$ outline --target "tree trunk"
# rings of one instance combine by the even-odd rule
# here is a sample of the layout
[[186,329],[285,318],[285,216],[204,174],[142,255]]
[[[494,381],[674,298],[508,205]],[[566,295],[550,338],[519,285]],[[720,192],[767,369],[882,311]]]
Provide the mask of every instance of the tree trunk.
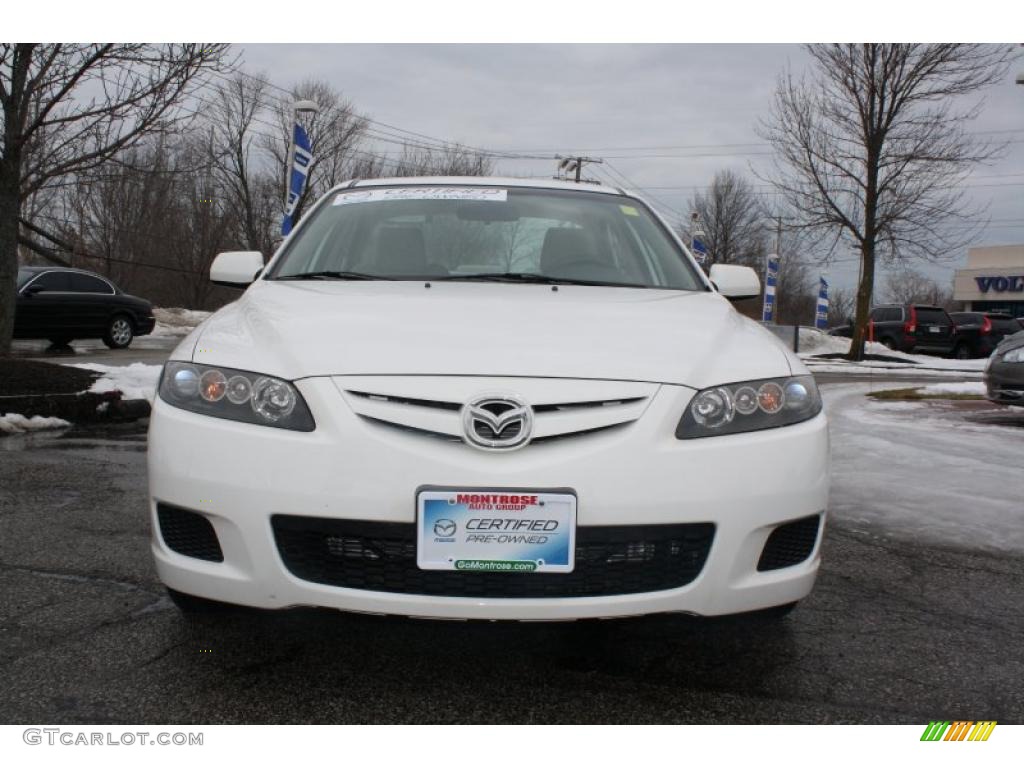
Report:
[[850,349],[848,359],[855,361],[863,360],[865,343],[867,339],[874,279],[875,264],[874,243],[865,241],[862,245],[861,252],[862,272],[855,303],[855,320]]
[[860,361],[864,359],[864,348],[869,326],[869,318],[874,282],[876,247],[878,236],[878,192],[879,170],[883,138],[882,134],[876,133],[868,143],[865,166],[866,176],[864,193],[863,234],[861,241],[861,277],[857,295],[855,327],[852,336],[848,359],[852,361]]
[[9,357],[13,333],[17,286],[19,216],[21,203],[20,192],[20,158],[16,152],[0,159],[0,357]]

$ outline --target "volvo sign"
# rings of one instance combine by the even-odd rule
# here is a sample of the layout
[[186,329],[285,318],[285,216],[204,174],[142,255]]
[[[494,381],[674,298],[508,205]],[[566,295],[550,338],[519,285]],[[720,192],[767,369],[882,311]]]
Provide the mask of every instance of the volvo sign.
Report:
[[991,291],[997,293],[1024,293],[1024,275],[997,275],[995,276],[976,276],[974,279],[980,292],[984,294]]

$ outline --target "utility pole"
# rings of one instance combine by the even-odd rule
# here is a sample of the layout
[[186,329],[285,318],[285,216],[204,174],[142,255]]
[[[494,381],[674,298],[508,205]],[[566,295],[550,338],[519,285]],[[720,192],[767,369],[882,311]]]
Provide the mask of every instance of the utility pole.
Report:
[[[575,176],[575,182],[580,183],[583,181],[582,176],[582,169],[585,164],[593,163],[598,164],[604,163],[602,159],[579,156],[572,156],[564,157],[556,155],[555,159],[560,161],[558,165],[558,171],[566,174],[574,172]],[[557,174],[555,178],[561,178]]]

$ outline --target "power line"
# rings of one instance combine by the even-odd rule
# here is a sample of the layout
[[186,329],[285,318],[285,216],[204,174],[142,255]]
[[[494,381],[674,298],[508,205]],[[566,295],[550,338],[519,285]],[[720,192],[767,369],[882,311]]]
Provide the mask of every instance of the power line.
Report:
[[[634,183],[613,165],[607,161],[605,167],[612,173],[624,182],[627,187],[639,191],[647,191]],[[671,206],[658,196],[648,193],[648,197],[653,201],[657,201],[664,209],[681,218],[685,218],[685,214]]]
[[[736,148],[749,147],[762,149],[771,148],[771,144],[767,142],[736,142],[734,143],[718,143],[696,144],[621,146],[591,147],[578,147],[573,150],[579,152],[606,152],[625,151],[629,152],[650,151],[695,150]],[[1024,133],[1024,129],[1001,129],[997,130],[966,132],[966,135],[975,136]],[[527,149],[513,149],[495,150],[516,153],[564,152],[564,149],[533,148]],[[1024,143],[1024,139],[1012,139],[1005,143]]]

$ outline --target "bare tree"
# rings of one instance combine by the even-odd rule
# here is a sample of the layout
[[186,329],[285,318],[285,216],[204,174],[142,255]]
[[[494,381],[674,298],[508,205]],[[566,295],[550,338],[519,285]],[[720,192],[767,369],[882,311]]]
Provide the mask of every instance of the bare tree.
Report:
[[829,310],[828,315],[831,326],[846,324],[852,319],[854,307],[854,296],[849,290],[838,288],[830,289],[829,302]]
[[207,151],[216,182],[219,205],[234,207],[238,215],[238,231],[234,233],[235,241],[248,249],[268,253],[273,247],[275,218],[280,215],[282,195],[276,175],[261,144],[267,142],[262,114],[266,112],[266,81],[261,77],[255,77],[239,72],[230,80],[218,86],[215,100],[206,117],[210,128]]
[[765,210],[747,179],[731,170],[724,170],[716,173],[707,192],[695,194],[691,202],[691,210],[697,214],[705,234],[704,243],[708,250],[707,268],[716,263],[735,263],[759,269],[763,263],[765,231]]
[[856,304],[856,321],[850,353],[851,359],[862,359],[878,256],[890,261],[917,257],[936,258],[965,241],[962,224],[977,214],[965,204],[962,182],[973,165],[995,157],[1000,148],[970,136],[965,128],[979,112],[980,104],[962,107],[962,98],[1002,79],[1015,55],[1009,46],[954,44],[848,44],[807,46],[815,65],[810,79],[796,80],[788,73],[779,80],[771,118],[760,130],[776,151],[775,169],[769,178],[794,213],[794,224],[833,240],[833,249],[845,235],[853,239],[860,251],[861,275]]
[[54,181],[98,167],[151,134],[170,130],[185,114],[178,108],[203,81],[208,73],[226,66],[227,46],[217,44],[124,45],[118,44],[0,44],[0,106],[4,115],[0,162],[0,355],[8,355],[13,328],[20,218],[22,203]]
[[885,287],[885,302],[904,305],[909,304],[928,304],[945,307],[952,302],[952,293],[950,289],[944,289],[933,279],[916,270],[908,268],[890,273],[887,277]]
[[775,303],[775,321],[781,324],[810,325],[814,317],[816,302],[817,280],[808,261],[794,250],[785,254],[780,261]]
[[424,145],[407,144],[395,164],[385,168],[385,172],[395,177],[422,176],[487,176],[493,173],[494,161],[491,156],[458,144],[447,144],[434,148]]

